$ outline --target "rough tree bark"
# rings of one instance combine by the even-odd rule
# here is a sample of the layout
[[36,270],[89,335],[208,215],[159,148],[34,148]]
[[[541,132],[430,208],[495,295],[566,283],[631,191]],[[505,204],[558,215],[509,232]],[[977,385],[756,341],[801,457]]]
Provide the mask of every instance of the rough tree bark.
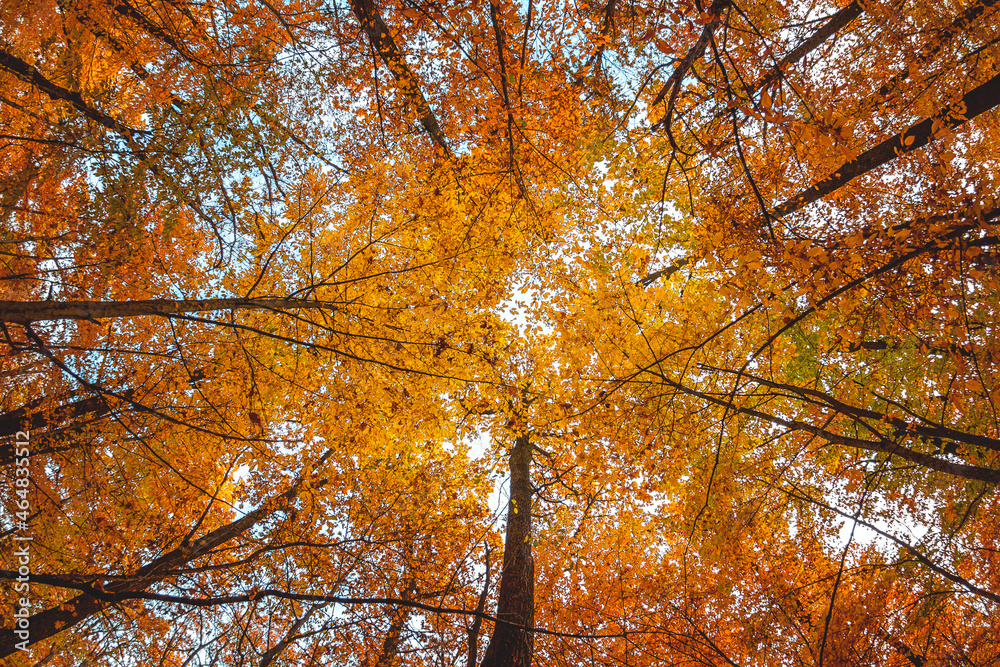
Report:
[[534,619],[534,567],[531,542],[532,489],[530,475],[532,448],[528,434],[517,437],[510,454],[509,463],[511,479],[503,564],[500,584],[497,614],[498,621],[480,667],[530,667],[533,649],[533,633],[526,628],[532,628]]

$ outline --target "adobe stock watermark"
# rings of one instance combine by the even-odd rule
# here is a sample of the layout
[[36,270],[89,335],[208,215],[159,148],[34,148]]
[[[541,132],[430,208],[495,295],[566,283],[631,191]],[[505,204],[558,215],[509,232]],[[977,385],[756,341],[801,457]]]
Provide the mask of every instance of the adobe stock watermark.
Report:
[[22,595],[16,602],[14,616],[14,633],[19,641],[14,644],[18,650],[27,651],[30,640],[30,599],[26,596],[30,591],[30,568],[31,556],[30,547],[33,537],[27,535],[30,510],[29,494],[30,478],[30,452],[29,448],[30,434],[26,431],[18,431],[16,435],[15,460],[15,485],[14,494],[18,497],[14,503],[15,511],[15,519],[13,540],[15,547],[13,555],[17,560],[17,576],[15,580],[14,590]]

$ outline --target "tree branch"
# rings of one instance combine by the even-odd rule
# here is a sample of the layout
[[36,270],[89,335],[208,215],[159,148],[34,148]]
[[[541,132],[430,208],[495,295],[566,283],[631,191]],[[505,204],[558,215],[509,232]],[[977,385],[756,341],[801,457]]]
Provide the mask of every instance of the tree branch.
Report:
[[1000,605],[1000,595],[981,588],[973,584],[966,579],[943,568],[934,563],[913,546],[906,542],[882,530],[870,523],[840,510],[823,502],[792,490],[776,486],[775,488],[791,497],[814,504],[853,521],[890,540],[913,556],[920,562],[936,573],[957,584],[974,594]]
[[1000,73],[964,95],[960,102],[951,105],[936,116],[922,120],[901,133],[889,138],[838,168],[835,173],[776,207],[773,211],[774,218],[783,218],[839,189],[854,179],[871,171],[902,155],[913,152],[942,136],[949,129],[957,127],[1000,104]]
[[[83,582],[68,578],[31,574],[32,580],[82,591],[80,595],[60,605],[35,614],[28,619],[30,630],[27,646],[38,643],[74,626],[102,610],[110,603],[131,599],[169,599],[173,597],[144,593],[145,589],[169,576],[172,571],[193,560],[204,555],[236,538],[278,511],[284,511],[299,493],[303,480],[300,479],[285,492],[270,499],[258,508],[237,520],[218,528],[191,542],[185,541],[178,547],[139,569],[127,579],[112,582],[105,586],[101,581]],[[17,651],[14,628],[2,628],[0,632],[0,659]],[[320,488],[328,482],[324,479],[312,483],[312,488]],[[17,573],[0,572],[0,578],[9,578]],[[329,450],[320,461],[330,455]]]
[[823,427],[796,420],[783,418],[763,411],[735,404],[732,400],[724,399],[712,394],[694,389],[672,379],[659,372],[649,369],[646,372],[658,378],[665,385],[681,392],[732,411],[785,427],[791,431],[801,430],[812,434],[828,442],[855,449],[891,454],[929,469],[959,477],[994,484],[1000,483],[1000,470],[954,463],[904,447],[886,438],[875,441],[851,437],[832,432]]
[[694,63],[702,57],[716,28],[721,24],[721,16],[724,10],[730,6],[730,0],[713,0],[708,12],[710,17],[696,42],[680,62],[654,99],[651,106],[657,105],[669,94],[666,111],[662,119],[654,124],[653,128],[664,128],[669,132],[677,98],[684,78]]
[[52,82],[33,66],[5,50],[0,49],[0,68],[7,70],[19,79],[44,93],[53,100],[68,103],[79,111],[87,118],[131,140],[135,134],[152,134],[147,131],[136,129],[128,126],[100,111],[87,103],[79,92],[67,89]]
[[373,0],[351,0],[351,7],[374,48],[392,74],[399,86],[416,110],[421,124],[439,147],[450,157],[452,153],[437,119],[421,90],[417,79],[397,47]]
[[228,298],[180,300],[162,299],[127,301],[83,301],[47,302],[0,301],[0,321],[24,324],[29,324],[40,321],[65,320],[69,319],[95,321],[101,318],[113,318],[158,315],[166,316],[184,313],[225,310],[263,310],[280,311],[294,309],[310,309],[337,310],[342,304],[301,299],[279,297],[275,298]]

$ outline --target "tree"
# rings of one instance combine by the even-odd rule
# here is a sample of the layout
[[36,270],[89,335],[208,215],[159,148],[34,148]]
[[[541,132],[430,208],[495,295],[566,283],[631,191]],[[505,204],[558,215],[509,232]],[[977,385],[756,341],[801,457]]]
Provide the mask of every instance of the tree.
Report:
[[5,604],[30,610],[27,639],[5,624],[0,651],[11,664],[464,664],[527,666],[533,664],[988,664],[996,660],[998,454],[996,292],[998,19],[995,3],[703,4],[305,3],[94,2],[4,6],[0,59],[3,378],[0,458],[8,489],[3,540],[31,536],[27,605],[14,549],[4,549]]

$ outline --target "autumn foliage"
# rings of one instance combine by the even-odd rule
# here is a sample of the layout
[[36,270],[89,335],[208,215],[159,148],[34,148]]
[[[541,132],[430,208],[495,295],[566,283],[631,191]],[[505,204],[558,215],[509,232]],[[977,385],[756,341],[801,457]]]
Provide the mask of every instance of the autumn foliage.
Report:
[[0,4],[0,519],[1,663],[12,665],[461,665],[486,667],[544,665],[992,665],[1000,662],[1000,259],[1000,9],[993,0],[829,2],[539,2],[47,0]]

